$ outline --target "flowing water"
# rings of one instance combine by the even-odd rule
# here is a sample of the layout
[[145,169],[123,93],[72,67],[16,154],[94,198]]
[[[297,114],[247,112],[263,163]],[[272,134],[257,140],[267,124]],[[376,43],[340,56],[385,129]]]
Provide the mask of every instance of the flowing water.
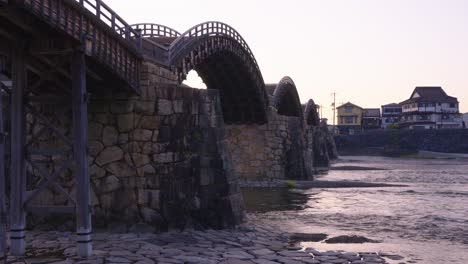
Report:
[[377,252],[390,255],[388,263],[453,263],[468,264],[468,158],[446,159],[393,159],[395,158],[350,156],[341,158],[334,166],[352,166],[378,168],[385,170],[331,170],[328,174],[320,175],[316,179],[335,181],[342,180],[397,184],[404,184],[408,187],[357,188],[293,190],[279,189],[273,190],[245,189],[244,194],[251,221],[257,221],[287,229],[292,232],[325,233],[331,236],[342,235],[361,235],[381,243],[349,244],[327,244],[323,242],[305,243],[305,246],[313,247],[319,250],[341,250],[359,252]]

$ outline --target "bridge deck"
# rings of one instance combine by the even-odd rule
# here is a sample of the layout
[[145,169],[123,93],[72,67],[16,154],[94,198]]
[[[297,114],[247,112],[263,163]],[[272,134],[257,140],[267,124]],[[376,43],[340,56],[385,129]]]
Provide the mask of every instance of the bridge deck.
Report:
[[[138,31],[132,28],[111,9],[100,0],[10,0],[0,9],[5,9],[0,15],[9,20],[14,24],[18,24],[18,17],[27,15],[28,14],[40,19],[44,23],[46,23],[49,28],[70,39],[77,42],[86,41],[86,55],[92,59],[98,65],[118,78],[123,81],[134,90],[138,93],[139,71],[142,60],[140,49],[141,44]],[[1,25],[0,29],[5,31]],[[31,28],[35,28],[34,24]]]

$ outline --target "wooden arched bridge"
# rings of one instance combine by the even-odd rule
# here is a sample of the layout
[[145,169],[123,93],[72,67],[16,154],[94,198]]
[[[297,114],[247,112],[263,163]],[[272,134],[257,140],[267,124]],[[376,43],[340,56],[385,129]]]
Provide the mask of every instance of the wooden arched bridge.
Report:
[[[197,25],[183,33],[161,25],[153,24],[129,24],[101,0],[0,0],[0,84],[4,95],[11,97],[10,143],[11,176],[9,224],[12,255],[21,255],[25,253],[25,238],[26,212],[77,213],[77,235],[80,256],[88,256],[91,252],[91,215],[89,187],[90,183],[88,163],[88,119],[87,105],[89,94],[107,89],[130,92],[136,95],[140,94],[140,78],[143,62],[148,61],[170,70],[181,84],[190,70],[196,70],[209,88],[219,90],[224,122],[228,124],[267,124],[269,107],[277,108],[279,114],[305,118],[296,88],[291,78],[286,77],[271,89],[265,83],[255,57],[246,42],[238,32],[229,25],[219,22],[208,22]],[[49,185],[54,185],[65,194],[73,206],[55,208],[33,206],[31,201]],[[62,113],[50,113],[57,118],[44,117],[36,106],[59,104],[72,109],[72,131],[66,133],[56,127]],[[2,157],[0,164],[0,258],[4,257],[5,247],[6,205],[5,192],[5,165]],[[72,196],[54,183],[60,173],[68,169],[73,169],[76,180],[76,196]],[[26,166],[31,166],[40,171],[43,179],[34,193],[26,193]],[[43,134],[51,133],[64,142],[65,149],[34,149]],[[34,158],[39,155],[64,159],[54,170],[46,169]],[[32,115],[43,122],[43,130],[28,132],[25,124]],[[0,155],[4,156],[5,146],[2,115],[0,113]],[[306,107],[307,122],[317,123],[316,111],[310,114],[313,102]]]

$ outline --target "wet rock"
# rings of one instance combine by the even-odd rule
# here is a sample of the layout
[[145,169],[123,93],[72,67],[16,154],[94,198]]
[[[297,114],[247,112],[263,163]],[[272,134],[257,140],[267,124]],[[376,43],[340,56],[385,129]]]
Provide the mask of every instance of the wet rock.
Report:
[[224,258],[245,260],[252,259],[255,257],[251,255],[244,251],[240,250],[235,250],[237,251],[231,251],[227,253],[223,254],[223,256]]
[[232,259],[228,259],[221,262],[220,264],[251,264],[254,262],[250,261],[247,261],[234,258]]
[[253,260],[254,263],[259,264],[278,264],[278,262],[276,262],[264,259],[257,259]]
[[354,166],[334,166],[330,168],[330,170],[334,170],[351,171],[361,171],[378,170],[388,170],[386,169],[374,167],[370,167]]
[[290,239],[295,242],[318,242],[323,240],[327,238],[328,236],[327,234],[319,233],[295,233],[290,236]]
[[106,258],[106,262],[111,263],[130,263],[133,262],[128,259],[121,257],[108,257],[110,258]]
[[295,251],[286,250],[278,252],[279,255],[286,257],[310,257],[310,254],[305,252]]
[[373,240],[367,238],[362,236],[352,235],[350,236],[344,235],[342,236],[333,237],[324,241],[326,242],[324,243],[333,244],[353,244],[358,243],[356,244],[369,243],[378,243],[377,241]]
[[393,260],[402,260],[405,258],[401,256],[400,255],[390,254],[381,253],[380,256],[383,257]]
[[264,248],[263,249],[251,250],[250,253],[256,256],[260,256],[267,255],[274,253],[274,252],[268,249]]

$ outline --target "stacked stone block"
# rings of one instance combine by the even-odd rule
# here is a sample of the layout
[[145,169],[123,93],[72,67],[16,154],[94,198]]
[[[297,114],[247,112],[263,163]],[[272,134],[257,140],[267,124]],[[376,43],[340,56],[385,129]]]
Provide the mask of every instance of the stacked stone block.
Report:
[[[135,223],[144,222],[163,230],[173,227],[181,228],[191,225],[200,225],[219,228],[240,223],[243,217],[243,204],[238,185],[238,180],[231,167],[231,159],[227,151],[222,113],[218,91],[184,88],[176,84],[175,77],[166,69],[148,63],[143,66],[140,96],[104,89],[94,91],[89,101],[89,160],[91,183],[92,204],[94,211],[95,223],[103,225],[114,222],[122,222],[130,226]],[[63,183],[69,192],[73,192],[73,179],[69,171]],[[62,200],[47,194],[42,204],[56,204]],[[71,124],[64,123],[60,126],[68,130]],[[51,138],[48,142],[56,144]]]
[[268,115],[268,123],[263,125],[257,125],[253,124],[245,125],[227,125],[229,150],[233,160],[233,166],[242,179],[255,180],[278,179],[305,179],[311,176],[312,172],[307,170],[304,162],[312,162],[311,159],[307,159],[302,155],[306,153],[305,138],[305,132],[301,118],[288,116],[279,115],[274,107],[270,107]]

